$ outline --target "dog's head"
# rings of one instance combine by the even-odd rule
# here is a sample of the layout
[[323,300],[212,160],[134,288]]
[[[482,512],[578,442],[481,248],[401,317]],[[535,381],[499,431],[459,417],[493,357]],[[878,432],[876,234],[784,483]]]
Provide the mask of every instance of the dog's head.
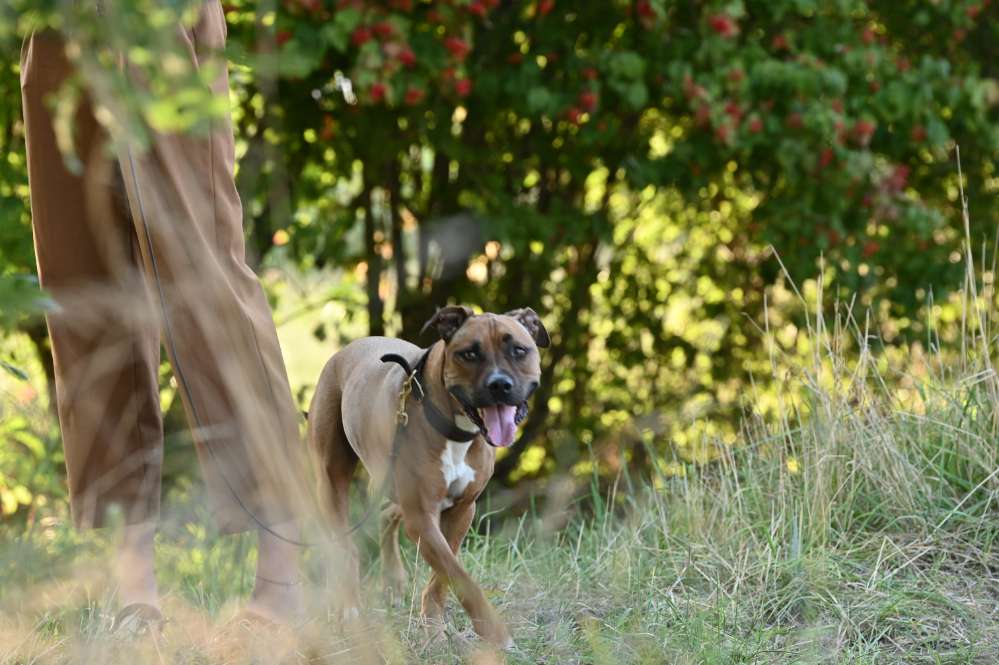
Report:
[[445,350],[443,376],[446,389],[460,403],[469,419],[484,432],[488,443],[505,448],[513,443],[517,427],[527,416],[527,400],[538,387],[541,373],[539,347],[550,347],[550,338],[538,315],[530,308],[522,308],[502,314],[487,313],[476,315],[466,307],[451,306],[440,309],[426,324],[422,330],[435,329],[444,341]]

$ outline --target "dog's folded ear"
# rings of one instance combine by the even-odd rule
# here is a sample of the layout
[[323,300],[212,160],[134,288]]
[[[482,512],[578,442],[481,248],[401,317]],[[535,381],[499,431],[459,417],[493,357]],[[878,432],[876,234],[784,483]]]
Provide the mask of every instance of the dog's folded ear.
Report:
[[441,338],[447,342],[464,323],[470,317],[475,314],[470,308],[463,306],[448,306],[437,310],[432,318],[426,322],[420,332],[421,335],[431,328],[436,329]]
[[531,335],[538,347],[545,348],[551,346],[551,340],[548,332],[536,312],[531,307],[524,307],[506,312],[505,316],[513,318],[519,321]]

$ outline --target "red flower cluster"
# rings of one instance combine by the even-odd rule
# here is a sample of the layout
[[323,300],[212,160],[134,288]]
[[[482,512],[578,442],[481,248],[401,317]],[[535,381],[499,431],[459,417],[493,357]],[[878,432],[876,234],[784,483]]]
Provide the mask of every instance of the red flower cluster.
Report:
[[718,14],[709,17],[708,22],[710,27],[718,34],[722,37],[727,39],[736,36],[739,31],[738,26],[734,20],[726,14]]
[[463,61],[467,56],[470,51],[470,46],[463,40],[457,37],[447,37],[444,41],[445,48],[450,52],[453,57],[459,61]]

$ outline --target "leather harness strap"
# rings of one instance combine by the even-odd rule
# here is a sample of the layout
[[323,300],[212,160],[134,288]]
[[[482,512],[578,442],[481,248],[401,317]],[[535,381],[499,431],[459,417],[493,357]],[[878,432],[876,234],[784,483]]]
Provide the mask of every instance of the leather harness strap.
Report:
[[381,361],[394,363],[400,365],[406,373],[407,378],[411,383],[413,396],[422,406],[424,416],[434,429],[448,440],[456,442],[469,442],[481,433],[477,431],[473,432],[460,428],[452,419],[445,415],[435,406],[423,387],[423,371],[431,350],[427,350],[421,356],[414,367],[410,367],[409,362],[403,356],[393,353],[386,354],[381,356]]

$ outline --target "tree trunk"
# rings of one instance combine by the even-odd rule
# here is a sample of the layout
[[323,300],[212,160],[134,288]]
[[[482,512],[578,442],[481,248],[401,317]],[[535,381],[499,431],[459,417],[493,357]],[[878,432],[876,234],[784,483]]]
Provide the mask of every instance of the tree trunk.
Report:
[[382,271],[382,259],[375,236],[378,227],[372,207],[372,187],[366,182],[361,198],[361,203],[364,216],[364,229],[366,248],[367,273],[366,277],[367,309],[369,320],[369,336],[381,336],[385,335],[384,320],[384,303],[379,292],[379,288]]

